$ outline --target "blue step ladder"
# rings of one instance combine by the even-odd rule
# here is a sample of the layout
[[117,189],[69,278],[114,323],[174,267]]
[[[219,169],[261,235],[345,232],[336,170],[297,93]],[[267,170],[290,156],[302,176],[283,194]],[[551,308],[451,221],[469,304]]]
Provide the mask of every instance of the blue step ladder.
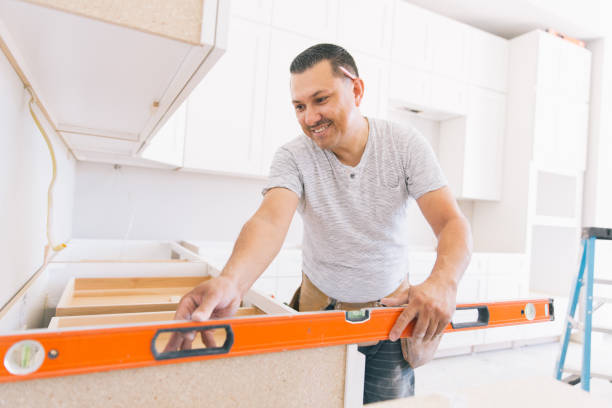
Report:
[[[612,229],[592,227],[582,228],[582,255],[579,269],[571,290],[569,306],[565,321],[560,353],[555,368],[555,378],[574,385],[580,382],[583,390],[590,391],[590,377],[604,378],[612,382],[612,376],[601,374],[591,373],[591,331],[602,332],[612,334],[612,328],[592,327],[592,313],[605,302],[610,302],[610,299],[599,299],[599,304],[593,309],[593,290],[594,284],[612,285],[612,280],[594,279],[594,266],[595,244],[596,240],[612,240]],[[582,366],[578,376],[577,370],[564,369],[572,329],[583,331],[582,354]],[[575,314],[581,291],[584,286],[585,291],[584,308],[581,321],[575,318]],[[564,371],[569,372],[574,371],[572,375],[564,379],[562,377]]]

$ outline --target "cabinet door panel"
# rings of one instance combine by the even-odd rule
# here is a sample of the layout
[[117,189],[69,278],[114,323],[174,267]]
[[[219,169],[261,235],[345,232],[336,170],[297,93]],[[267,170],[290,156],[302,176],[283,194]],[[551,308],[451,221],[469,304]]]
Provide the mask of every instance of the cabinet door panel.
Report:
[[[352,48],[356,50],[383,58],[388,58],[390,51],[393,1],[387,0],[340,0],[339,6],[338,35],[339,42],[344,46]],[[362,24],[365,20],[368,24]]]
[[238,16],[259,22],[268,24],[271,22],[272,10],[272,0],[231,0],[232,15]]
[[495,200],[500,199],[501,189],[502,153],[505,128],[505,96],[496,92],[472,87],[469,95],[466,143],[464,161],[464,196],[476,199]]
[[398,65],[392,65],[391,69],[389,87],[389,96],[396,103],[414,108],[425,107],[431,108],[431,95],[432,79],[430,74],[425,72],[411,69]]
[[398,1],[396,4],[393,41],[391,56],[393,62],[400,63],[409,67],[427,71],[431,71],[432,67],[431,23],[432,13],[403,1]]
[[432,40],[433,72],[448,77],[464,81],[467,79],[467,59],[466,46],[468,31],[467,26],[450,19],[439,16],[434,16],[431,34]]
[[270,165],[274,154],[279,147],[288,142],[302,133],[291,102],[289,81],[290,77],[289,67],[293,59],[302,51],[313,44],[311,38],[278,30],[272,30],[270,45],[270,55],[268,77],[269,78],[266,95],[265,121],[263,145],[263,161],[262,170],[263,174],[268,174]]
[[544,165],[553,165],[556,159],[557,154],[557,136],[557,118],[558,108],[557,103],[552,97],[546,97],[544,92],[539,91],[536,101],[534,119],[534,146],[533,159],[538,163]]
[[227,51],[190,96],[188,102],[186,132],[185,167],[210,170],[257,174],[260,166],[263,119],[264,92],[266,83],[266,68],[268,53],[269,30],[239,18],[232,18],[230,28],[229,46]]
[[558,128],[558,146],[557,144],[559,167],[569,170],[579,170],[584,171],[586,167],[586,154],[588,131],[588,123],[589,105],[583,103],[579,104],[575,103],[563,103],[559,105]]
[[444,77],[439,76],[432,78],[431,89],[431,102],[433,107],[437,110],[457,115],[462,115],[466,113],[467,101],[467,87],[465,83],[460,81]]
[[334,42],[337,37],[337,18],[338,4],[336,0],[313,0],[306,2],[299,0],[278,0],[274,2],[272,14],[272,26],[285,29],[295,33],[305,35],[314,39],[323,40],[330,42]]
[[468,59],[469,73],[468,75],[470,83],[490,89],[505,92],[507,87],[507,71],[509,47],[507,40],[479,30],[471,28],[468,31]]
[[538,49],[537,72],[537,83],[539,89],[549,94],[559,94],[561,56],[562,40],[554,36],[547,33],[541,33],[539,40]]
[[364,95],[360,107],[360,111],[364,116],[379,117],[384,117],[386,112],[388,83],[389,64],[383,60],[369,56],[359,52],[354,52],[349,48],[348,50],[354,58],[359,71],[359,76],[364,80]]

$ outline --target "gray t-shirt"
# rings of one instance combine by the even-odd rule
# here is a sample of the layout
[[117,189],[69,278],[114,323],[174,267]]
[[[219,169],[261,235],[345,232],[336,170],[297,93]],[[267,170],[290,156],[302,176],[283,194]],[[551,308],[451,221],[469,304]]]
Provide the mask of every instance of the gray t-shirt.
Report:
[[312,140],[303,134],[278,149],[272,163],[268,183],[262,194],[272,188],[279,187],[294,191],[299,197],[298,211],[303,219],[304,228],[303,243],[303,271],[318,288],[331,297],[343,302],[364,302],[377,300],[393,292],[408,274],[407,233],[410,227],[407,218],[407,207],[423,194],[444,187],[446,181],[429,144],[416,129],[369,117],[369,136],[360,163],[355,167],[346,166],[339,161],[333,152],[319,148]]

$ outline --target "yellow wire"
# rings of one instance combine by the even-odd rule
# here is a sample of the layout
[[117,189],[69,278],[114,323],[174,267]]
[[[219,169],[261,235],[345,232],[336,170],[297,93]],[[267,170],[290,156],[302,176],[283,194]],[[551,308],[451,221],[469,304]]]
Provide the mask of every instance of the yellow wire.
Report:
[[31,89],[27,88],[31,96],[29,103],[29,109],[32,117],[44,139],[48,147],[52,162],[52,178],[48,188],[48,194],[46,228],[46,232],[48,245],[52,250],[56,252],[60,251],[66,247],[65,242],[58,245],[53,245],[51,235],[51,210],[53,203],[53,194],[52,194],[57,175],[57,166],[55,154],[50,140],[47,134],[41,125],[34,111],[32,106],[35,100],[34,95]]

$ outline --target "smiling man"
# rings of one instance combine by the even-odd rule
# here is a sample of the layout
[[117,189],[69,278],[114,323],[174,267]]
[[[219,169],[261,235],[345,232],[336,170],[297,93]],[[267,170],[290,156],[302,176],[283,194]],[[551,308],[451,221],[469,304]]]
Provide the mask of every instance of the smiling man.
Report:
[[[278,253],[296,209],[301,215],[304,223],[303,250],[303,281],[291,305],[301,311],[404,305],[404,309],[385,341],[358,348],[366,357],[364,403],[409,396],[414,394],[414,368],[430,359],[454,310],[458,282],[469,261],[471,250],[469,226],[451,194],[430,146],[414,128],[364,116],[358,111],[364,94],[364,83],[350,54],[341,47],[331,44],[318,44],[304,51],[295,58],[290,67],[290,92],[297,119],[304,133],[280,148],[275,155],[261,206],[243,227],[232,254],[221,275],[202,284],[182,298],[175,318],[200,320],[233,315],[242,297]],[[438,239],[437,259],[429,278],[420,285],[410,286],[408,280],[407,239],[411,226],[407,219],[407,208],[415,200]],[[175,335],[169,345],[170,349],[190,347],[193,336],[181,338]],[[401,331],[416,318],[413,336],[410,340],[397,340]]]

